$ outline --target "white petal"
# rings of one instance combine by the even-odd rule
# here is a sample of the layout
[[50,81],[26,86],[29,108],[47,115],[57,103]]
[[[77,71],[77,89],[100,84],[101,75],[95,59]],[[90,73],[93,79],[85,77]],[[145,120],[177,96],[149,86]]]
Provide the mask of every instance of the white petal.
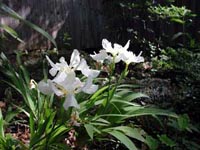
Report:
[[74,67],[75,68],[79,65],[80,61],[80,55],[79,51],[75,49],[72,54],[71,56],[70,63],[70,67]]
[[57,74],[58,70],[55,68],[51,68],[49,71],[49,73],[52,75],[50,76],[55,76]]
[[81,59],[81,61],[78,67],[77,66],[77,70],[80,70],[84,76],[85,75],[87,78],[88,76],[97,77],[99,75],[100,71],[91,69],[89,69],[89,65],[88,67],[87,63],[85,59]]
[[136,55],[135,57],[135,53],[134,56],[132,59],[132,62],[137,63],[144,62],[144,57],[141,56],[142,52],[142,50],[137,57]]
[[139,56],[143,53],[139,52],[141,53],[137,56],[134,54],[132,53],[134,52],[130,52],[130,51],[126,53],[126,55],[123,60],[125,63],[129,64],[133,62],[133,63],[137,63],[144,62],[144,58],[141,56]]
[[90,55],[95,61],[103,63],[103,62],[108,56],[107,52],[105,51],[107,50],[100,50],[100,52],[98,54]]
[[106,60],[108,60],[109,64],[112,63],[113,59],[113,57],[109,55],[108,56],[107,58],[106,56]]
[[80,63],[79,64],[76,69],[80,71],[84,69],[89,69],[89,67],[85,59],[81,59]]
[[102,46],[105,50],[112,49],[111,41],[110,43],[107,39],[103,39],[102,42]]
[[54,93],[58,96],[61,96],[67,93],[63,93],[63,91],[59,90],[62,88],[60,87],[59,86],[60,89],[58,89],[58,88],[59,84],[55,83],[52,83],[52,89]]
[[79,78],[75,77],[77,78],[71,78],[73,79],[67,78],[65,78],[67,79],[63,82],[61,84],[68,93],[72,93],[71,94],[76,92],[77,93],[81,91],[77,91],[83,86],[82,83]]
[[81,70],[82,74],[86,76],[87,77],[91,76],[93,78],[97,77],[99,75],[100,71],[98,70],[88,69],[85,69]]
[[75,74],[67,74],[67,76],[61,80],[61,79],[58,78],[60,77],[53,79],[54,84],[55,82],[56,87],[59,87],[59,89],[56,89],[55,87],[54,92],[58,93],[55,95],[58,95],[60,90],[61,94],[60,95],[68,94],[69,93],[73,93],[75,88],[76,88],[74,84],[75,84],[77,80],[76,79]]
[[129,51],[123,51],[125,52],[121,53],[118,55],[121,59],[121,60],[125,62],[133,56],[133,52]]
[[46,58],[51,66],[54,67],[56,67],[54,63],[52,62],[48,56],[46,56]]
[[70,94],[68,96],[67,94],[67,98],[66,96],[64,103],[63,104],[64,109],[66,110],[70,107],[74,107],[79,109],[80,107],[77,102],[77,101],[74,96],[75,95]]
[[115,43],[114,46],[115,52],[119,53],[118,54],[127,52],[127,48],[128,49],[130,44],[130,40],[128,40],[128,41],[124,47],[123,47],[120,45]]
[[144,62],[144,57],[140,56],[137,56],[135,60],[135,64],[136,63]]
[[103,39],[102,42],[102,46],[106,51],[108,53],[113,54],[111,55],[116,56],[118,54],[118,50],[116,49],[120,48],[121,50],[122,46],[120,45],[115,43],[114,46],[114,48],[112,48],[111,42],[107,41],[109,40]]
[[117,63],[121,61],[121,57],[120,56],[116,56],[114,62]]
[[53,63],[47,55],[46,58],[51,66],[52,67],[49,71],[49,73],[53,76],[55,76],[57,72],[59,69],[56,64]]
[[61,68],[69,67],[69,66],[64,57],[62,57],[59,59],[60,63],[56,63],[57,67],[58,65],[60,69]]
[[68,75],[64,72],[59,72],[59,74],[52,80],[57,83],[58,83],[58,84],[63,82],[67,76]]
[[93,84],[89,87],[87,87],[83,88],[83,92],[87,93],[88,94],[92,94],[97,91],[98,87],[98,85],[95,85]]
[[82,87],[82,83],[81,80],[77,77],[76,76],[74,83],[73,82],[74,89],[79,88],[77,87]]
[[46,81],[48,82],[41,81],[38,83],[38,87],[39,91],[46,95],[49,95],[53,93],[53,92],[50,82],[52,81],[48,80]]
[[120,45],[116,43],[114,43],[114,48],[117,52],[118,49],[122,49],[123,47]]
[[130,44],[130,40],[128,40],[128,41],[124,47],[125,51],[126,50],[128,49]]
[[96,92],[97,88],[98,90],[98,85],[96,85],[92,84],[93,79],[90,77],[89,76],[83,88],[82,87],[82,91],[86,93],[91,94],[95,92]]
[[66,58],[62,57],[58,60],[62,63],[66,63],[65,59]]

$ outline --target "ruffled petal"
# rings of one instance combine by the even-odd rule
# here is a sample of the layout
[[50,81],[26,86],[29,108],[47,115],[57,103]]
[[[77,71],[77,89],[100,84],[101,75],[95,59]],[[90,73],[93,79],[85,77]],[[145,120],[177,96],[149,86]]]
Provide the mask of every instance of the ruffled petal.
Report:
[[46,95],[49,95],[53,93],[53,91],[51,85],[51,81],[49,80],[46,81],[48,82],[41,81],[38,83],[38,87],[39,91]]
[[52,80],[57,83],[62,83],[65,79],[67,76],[68,75],[64,72],[59,72],[57,76]]
[[103,39],[102,42],[102,47],[106,50],[112,49],[111,41],[110,43],[107,39]]
[[118,55],[121,59],[121,60],[125,62],[126,61],[130,58],[132,57],[133,53],[134,52],[128,51],[123,51],[125,52],[121,53]]
[[144,62],[144,57],[141,56],[142,52],[142,50],[137,57],[136,55],[135,62],[136,63]]
[[77,66],[77,70],[81,71],[81,73],[87,77],[90,76],[94,78],[98,76],[100,72],[101,71],[90,69],[89,66],[88,67],[87,63],[85,59],[81,59],[81,61],[78,67]]
[[73,79],[67,78],[65,78],[67,79],[63,82],[61,84],[68,93],[68,94],[71,93],[69,94],[81,92],[78,90],[83,86],[82,83],[79,78],[75,77],[77,78],[71,78]]
[[63,104],[64,109],[66,110],[70,107],[74,107],[78,109],[80,108],[80,107],[77,102],[77,101],[74,96],[75,95],[70,94],[68,96],[67,94],[67,98],[66,96],[64,103]]
[[82,89],[83,91],[84,92],[88,94],[92,94],[97,91],[98,87],[98,85],[93,84],[88,87],[86,87]]
[[90,55],[95,61],[103,63],[103,62],[108,56],[107,52],[105,51],[107,50],[100,50],[100,52],[98,54]]
[[144,62],[144,58],[141,56],[139,56],[143,53],[139,52],[141,53],[137,56],[134,54],[132,53],[134,52],[128,51],[127,52],[120,54],[121,59],[127,64],[133,63],[137,63]]
[[52,83],[52,89],[54,93],[58,96],[63,96],[64,94],[68,94],[63,92],[65,92],[65,89],[60,85],[56,83]]
[[99,75],[100,71],[98,70],[88,69],[85,69],[81,70],[82,74],[86,76],[86,77],[91,76],[93,78],[95,78]]
[[57,74],[58,70],[55,68],[51,68],[49,71],[49,73],[52,75],[50,76],[55,76]]
[[96,85],[92,84],[93,79],[90,77],[89,76],[83,88],[82,87],[82,91],[88,94],[92,94],[92,93],[96,92],[97,88],[98,90],[98,85]]
[[121,49],[123,49],[123,48],[120,44],[114,43],[114,49],[117,51]]
[[81,71],[81,70],[85,69],[89,69],[89,67],[85,59],[82,58],[80,61],[80,62],[76,69],[77,70]]

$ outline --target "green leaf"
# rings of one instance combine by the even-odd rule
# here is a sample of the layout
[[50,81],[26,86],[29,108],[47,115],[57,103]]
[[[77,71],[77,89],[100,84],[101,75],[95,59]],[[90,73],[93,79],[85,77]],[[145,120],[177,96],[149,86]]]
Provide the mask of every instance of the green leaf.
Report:
[[138,140],[142,142],[145,142],[145,138],[141,135],[145,132],[141,132],[141,129],[137,128],[133,128],[126,126],[120,126],[112,128],[114,130],[118,130],[122,132],[126,135],[130,137]]
[[107,132],[110,134],[119,140],[120,140],[120,142],[126,146],[129,150],[137,150],[137,148],[133,142],[123,133],[119,131],[112,130],[112,131]]
[[62,135],[69,131],[69,128],[68,128],[63,125],[56,127],[52,132],[48,143],[52,143],[58,140],[60,136],[61,138],[61,134]]
[[158,146],[158,141],[152,137],[148,135],[146,137],[146,144],[149,146],[150,150],[157,150]]
[[185,33],[181,32],[177,32],[179,33],[174,34],[172,38],[172,41],[175,40],[181,36],[185,35]]
[[128,109],[130,110],[126,113],[129,114],[133,117],[136,116],[151,115],[156,115],[167,116],[171,117],[178,118],[177,114],[169,110],[165,110],[156,108],[146,107],[140,107],[142,108],[132,111],[131,112],[131,108]]
[[183,115],[178,117],[178,124],[181,130],[183,130],[187,129],[189,125],[189,120],[190,122],[188,115],[186,114]]
[[110,122],[102,118],[98,118],[97,120],[94,121],[105,123],[103,124],[110,124]]
[[94,99],[100,95],[105,91],[107,90],[109,86],[104,86],[106,87],[103,87],[97,91],[92,95],[91,99]]
[[122,84],[118,86],[117,89],[122,89],[127,88],[131,89],[132,88],[137,88],[142,87],[140,85],[130,84]]
[[[101,118],[95,119],[97,118],[93,118],[92,122],[90,122],[91,125],[100,126],[109,126],[110,124],[111,123],[106,120]],[[95,130],[96,132],[96,129]]]
[[[30,145],[30,147],[35,147],[35,146],[37,147],[40,142],[42,142],[43,139],[43,142],[45,138],[46,140],[46,136],[50,133],[50,131],[53,126],[51,125],[55,124],[53,122],[53,118],[55,115],[55,113],[53,113],[49,116],[48,116],[43,120],[39,120],[39,123],[36,124],[38,125],[37,128],[33,131],[30,132],[35,134],[33,135],[35,136],[31,136]],[[34,124],[34,122],[31,123]],[[32,127],[33,129],[35,128],[33,127]]]
[[170,147],[172,147],[176,146],[176,143],[168,137],[166,136],[168,135],[164,134],[159,136],[158,136],[160,141],[164,144]]
[[115,94],[118,96],[120,96],[120,99],[122,99],[126,101],[130,101],[134,100],[138,98],[143,98],[141,97],[145,98],[149,98],[146,94],[140,93],[135,93],[132,91],[127,91],[127,92],[122,90],[122,91],[119,92]]
[[84,126],[88,134],[93,141],[94,130],[94,126],[89,124],[85,124]]
[[177,18],[171,18],[171,21],[174,22],[181,24],[185,24],[185,21],[181,19]]
[[113,103],[120,103],[122,107],[123,106],[125,105],[132,106],[139,106],[139,104],[134,103],[126,101],[125,101],[122,99],[119,100],[113,99],[110,101]]
[[36,25],[24,19],[17,13],[13,10],[4,4],[2,3],[0,3],[0,9],[4,11],[2,12],[4,12],[11,17],[17,19],[21,21],[27,25],[41,34],[53,43],[56,48],[57,48],[57,45],[53,37],[50,35],[45,31]]
[[34,137],[35,133],[35,125],[34,118],[32,113],[30,113],[29,116],[29,124],[30,128],[31,138]]
[[4,122],[2,112],[0,107],[0,138],[4,138]]
[[18,35],[13,29],[6,25],[0,24],[0,28],[1,28],[7,32],[7,33],[20,42],[24,43],[24,41],[20,39]]
[[15,116],[21,112],[22,111],[18,109],[14,111],[12,108],[9,112],[8,110],[5,117],[5,121],[8,122],[10,122]]

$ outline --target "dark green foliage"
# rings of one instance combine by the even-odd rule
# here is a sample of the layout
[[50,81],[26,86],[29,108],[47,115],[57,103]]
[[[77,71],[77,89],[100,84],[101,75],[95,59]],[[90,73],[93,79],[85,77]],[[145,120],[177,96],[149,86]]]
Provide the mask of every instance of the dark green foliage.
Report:
[[[199,124],[199,119],[200,95],[199,93],[200,89],[199,85],[200,81],[200,50],[200,41],[196,38],[199,33],[197,24],[195,24],[195,20],[198,16],[198,14],[194,14],[187,6],[181,5],[182,2],[171,0],[166,1],[138,0],[128,0],[124,1],[118,0],[111,3],[110,0],[107,4],[110,2],[111,12],[107,13],[108,21],[108,31],[110,34],[110,38],[116,41],[125,41],[125,39],[131,39],[132,46],[132,50],[137,51],[142,51],[147,56],[146,59],[152,67],[149,72],[150,75],[156,77],[169,79],[178,89],[172,100],[168,100],[161,102],[156,102],[154,103],[160,106],[164,106],[166,102],[171,102],[166,105],[181,114],[185,113],[189,115],[181,117],[176,124],[183,130],[187,129],[188,117],[192,119],[191,123],[198,128]],[[182,133],[173,130],[172,133],[169,132],[158,137],[159,141],[152,140],[152,138],[148,138],[152,145],[151,149],[157,149],[160,140],[161,145],[167,145],[168,148],[181,149],[191,142],[192,147],[186,146],[189,149],[198,149],[196,141],[195,133]],[[174,133],[178,134],[172,138]],[[189,139],[192,135],[193,139]],[[152,127],[146,127],[150,129]],[[162,146],[161,149],[165,148]],[[170,137],[172,141],[168,138]],[[174,141],[176,143],[175,147]]]

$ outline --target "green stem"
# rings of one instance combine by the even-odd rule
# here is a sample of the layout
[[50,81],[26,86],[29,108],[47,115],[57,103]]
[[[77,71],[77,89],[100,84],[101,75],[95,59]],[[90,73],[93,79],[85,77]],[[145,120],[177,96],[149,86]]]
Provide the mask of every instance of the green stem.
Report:
[[[119,80],[118,80],[112,89],[111,84],[111,78],[112,76],[109,77],[109,83],[108,94],[106,102],[105,108],[103,112],[106,112],[110,105],[110,102],[113,97],[116,90],[119,85],[124,77],[126,77],[128,69],[128,66],[130,65],[126,64],[125,68],[121,75],[120,76]],[[109,91],[113,90],[112,91],[112,92]],[[112,72],[114,72],[113,70]]]

